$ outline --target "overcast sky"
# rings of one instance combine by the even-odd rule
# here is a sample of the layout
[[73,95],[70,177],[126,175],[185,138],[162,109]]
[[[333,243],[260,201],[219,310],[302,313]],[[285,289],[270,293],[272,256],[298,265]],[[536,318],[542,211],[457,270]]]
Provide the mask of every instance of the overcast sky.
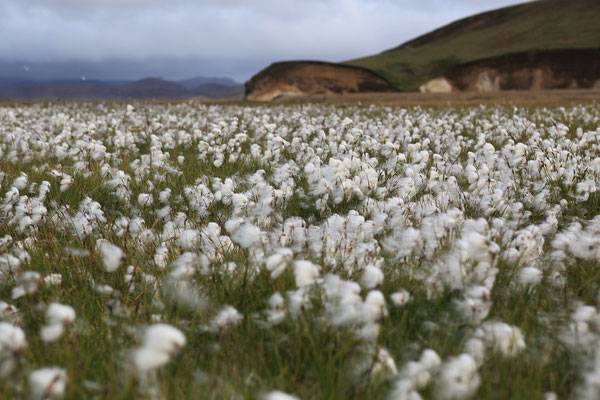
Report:
[[0,0],[0,71],[0,75],[32,75],[48,77],[69,77],[74,74],[88,74],[92,78],[139,78],[150,75],[178,79],[197,75],[212,76],[228,76],[242,82],[270,62],[297,59],[311,59],[341,61],[377,53],[460,18],[479,12],[523,2],[523,0],[322,0]]

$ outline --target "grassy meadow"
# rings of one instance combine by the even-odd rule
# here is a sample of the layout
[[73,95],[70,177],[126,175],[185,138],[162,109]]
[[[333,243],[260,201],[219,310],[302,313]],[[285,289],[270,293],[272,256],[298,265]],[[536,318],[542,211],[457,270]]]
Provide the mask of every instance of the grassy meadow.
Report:
[[258,105],[140,104],[64,103],[0,107],[0,398],[73,399],[516,399],[596,398],[600,397],[600,111],[599,105],[419,107],[329,105],[325,104]]

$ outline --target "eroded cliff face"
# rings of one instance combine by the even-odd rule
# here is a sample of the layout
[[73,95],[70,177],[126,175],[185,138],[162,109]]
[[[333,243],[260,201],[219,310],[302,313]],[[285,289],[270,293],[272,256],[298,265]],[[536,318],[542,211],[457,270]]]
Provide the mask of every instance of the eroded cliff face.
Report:
[[435,78],[427,82],[419,87],[420,93],[449,93],[455,90],[450,82],[444,77],[438,77],[440,78]]
[[600,84],[600,49],[572,49],[566,50],[541,51],[533,53],[518,53],[490,59],[486,59],[460,65],[447,72],[443,76],[453,88],[464,91],[491,92],[505,90],[533,90],[579,88],[598,88]]
[[250,79],[245,85],[245,98],[249,100],[262,101],[269,101],[286,97],[300,97],[313,95],[370,92],[393,92],[397,90],[382,77],[369,70],[357,67],[323,62],[299,61],[297,62],[283,62],[273,64]]

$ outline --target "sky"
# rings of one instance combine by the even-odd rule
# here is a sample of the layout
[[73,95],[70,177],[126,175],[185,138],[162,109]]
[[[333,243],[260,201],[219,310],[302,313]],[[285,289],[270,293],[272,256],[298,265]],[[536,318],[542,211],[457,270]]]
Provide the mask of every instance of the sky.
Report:
[[148,76],[160,76],[166,79],[181,79],[197,76],[226,76],[242,82],[272,62],[287,60],[307,60],[342,61],[378,53],[460,18],[484,11],[524,2],[523,0],[241,0],[0,0],[0,76],[48,78],[136,79]]

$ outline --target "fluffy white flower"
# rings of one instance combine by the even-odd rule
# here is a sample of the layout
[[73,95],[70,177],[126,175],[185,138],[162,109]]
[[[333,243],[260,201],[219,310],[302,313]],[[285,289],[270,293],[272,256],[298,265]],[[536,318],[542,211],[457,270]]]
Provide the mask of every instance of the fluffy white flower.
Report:
[[362,285],[369,289],[374,288],[382,284],[384,279],[384,275],[382,271],[378,268],[372,265],[365,266],[365,268],[361,277],[361,281]]
[[32,399],[55,399],[64,397],[66,386],[66,372],[64,369],[57,367],[48,367],[33,371],[29,375],[29,386]]
[[472,396],[480,385],[480,379],[476,363],[472,356],[468,354],[462,354],[457,357],[451,359],[442,365],[440,374],[436,383],[436,392],[437,398],[444,400],[456,399],[465,399]]
[[399,374],[400,378],[395,384],[393,389],[389,396],[390,399],[399,400],[411,400],[422,399],[417,391],[429,384],[433,373],[438,370],[441,364],[441,360],[435,351],[429,349],[425,349],[422,354],[419,361],[411,361],[404,365]]
[[57,303],[51,303],[46,312],[46,325],[41,328],[40,335],[41,339],[46,342],[51,342],[57,340],[62,335],[67,324],[74,322],[75,318],[75,312],[73,308],[69,306]]
[[393,358],[385,348],[379,348],[376,355],[372,365],[370,372],[372,376],[376,376],[384,373],[388,373],[392,375],[397,374],[397,369],[396,364]]
[[165,189],[159,193],[158,201],[163,204],[166,204],[168,201],[171,195],[171,189],[167,188]]
[[119,247],[107,242],[103,241],[100,245],[100,251],[102,258],[104,267],[107,272],[112,272],[116,271],[124,260],[124,253]]
[[146,329],[143,341],[142,347],[136,349],[133,355],[133,360],[136,367],[139,371],[147,371],[155,369],[164,365],[169,362],[172,357],[177,354],[182,347],[186,345],[186,339],[184,334],[178,329],[166,324],[155,324]]
[[467,289],[464,294],[464,298],[460,300],[456,300],[455,303],[457,310],[465,319],[473,323],[478,323],[484,320],[488,315],[492,304],[491,299],[491,291],[485,286],[476,285],[468,288]]
[[376,290],[371,290],[367,295],[362,307],[362,314],[364,319],[371,321],[376,321],[381,319],[387,316],[387,312],[385,299],[383,295],[380,291]]
[[147,207],[152,205],[153,203],[153,198],[152,194],[146,193],[140,193],[138,196],[137,200],[139,205],[143,207]]
[[60,190],[61,192],[65,192],[74,182],[74,179],[69,175],[65,174],[64,173],[61,181],[60,184]]
[[5,377],[12,372],[16,364],[15,359],[27,344],[25,333],[21,328],[6,322],[0,322],[0,377]]
[[111,286],[104,284],[96,284],[94,288],[95,291],[100,294],[105,295],[109,295],[113,293],[115,291],[114,290]]
[[415,390],[411,381],[407,379],[399,379],[395,384],[391,392],[388,396],[388,400],[422,400],[422,398],[418,391]]
[[422,353],[420,358],[419,363],[423,365],[427,370],[432,371],[436,370],[440,367],[442,362],[439,356],[434,350],[430,349],[425,349]]
[[0,320],[8,320],[14,323],[19,323],[20,319],[20,313],[16,307],[4,301],[0,301]]
[[271,325],[275,325],[279,323],[284,319],[286,314],[285,303],[284,299],[278,291],[269,298],[268,302],[269,308],[266,312],[267,322]]
[[464,352],[471,355],[478,365],[480,365],[484,363],[486,352],[486,344],[484,340],[480,338],[475,337],[471,337],[465,342],[464,347]]
[[187,249],[192,249],[196,247],[200,241],[200,232],[195,229],[185,229],[180,232],[178,239],[177,237],[177,242],[182,248]]
[[522,284],[527,285],[536,285],[541,282],[542,278],[542,271],[534,267],[525,267],[519,271],[519,280]]
[[62,275],[58,273],[54,273],[46,276],[45,276],[43,280],[45,284],[50,285],[60,285],[62,282]]
[[166,245],[162,244],[156,250],[156,252],[153,258],[156,265],[159,269],[165,269],[168,263],[169,251]]
[[41,276],[38,272],[32,271],[27,271],[17,277],[18,286],[13,288],[11,294],[13,299],[19,298],[23,296],[32,294],[36,292],[41,281]]
[[225,306],[219,312],[212,320],[209,327],[211,331],[216,332],[222,332],[228,329],[237,325],[242,321],[243,317],[234,307],[230,306]]
[[394,293],[390,296],[392,301],[395,305],[400,307],[405,305],[409,302],[411,297],[409,292],[405,290],[401,290],[399,291]]
[[250,224],[246,223],[238,229],[232,233],[231,238],[234,242],[245,248],[249,248],[254,247],[260,245],[261,241],[261,230],[257,226]]
[[310,286],[314,284],[321,273],[321,267],[309,261],[303,260],[299,260],[294,263],[294,272],[296,284],[299,288]]
[[519,328],[517,327],[511,326],[503,322],[493,321],[487,321],[476,331],[474,337],[481,339],[487,343],[490,346],[499,351],[506,356],[514,356],[526,348],[526,344]]
[[291,395],[281,391],[273,391],[263,394],[260,398],[263,400],[299,400],[299,398],[293,395]]
[[188,279],[196,273],[198,264],[200,260],[198,255],[194,253],[190,252],[185,252],[174,261],[172,265],[172,270],[169,276],[176,280],[183,280]]
[[271,276],[274,280],[281,275],[285,270],[288,264],[292,260],[293,254],[291,250],[287,248],[282,248],[278,249],[276,253],[268,257],[265,263],[266,269],[271,272]]

